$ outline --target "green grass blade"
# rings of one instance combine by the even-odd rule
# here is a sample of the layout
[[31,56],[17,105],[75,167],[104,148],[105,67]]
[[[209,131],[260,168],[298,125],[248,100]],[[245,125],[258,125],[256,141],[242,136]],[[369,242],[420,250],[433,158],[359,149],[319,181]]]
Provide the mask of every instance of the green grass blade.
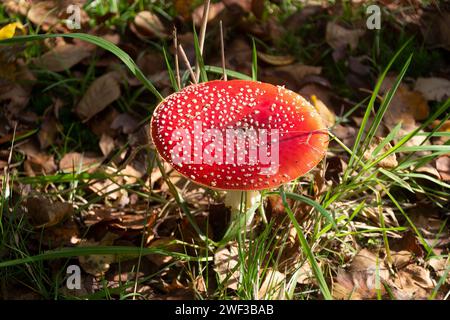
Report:
[[[251,80],[253,79],[249,76],[239,72],[227,69],[226,68],[226,73],[229,77],[242,80]],[[221,67],[212,66],[206,65],[205,68],[206,71],[211,73],[216,74],[222,75],[223,73],[223,68]]]
[[258,72],[257,55],[257,51],[254,37],[252,40],[252,79],[253,81],[257,81],[258,77]]
[[448,99],[439,109],[420,126],[402,138],[394,147],[389,150],[372,162],[366,165],[361,171],[359,175],[371,168],[387,157],[391,154],[396,152],[407,142],[419,132],[430,125],[433,121],[437,119],[443,112],[447,111],[450,106],[450,99]]
[[402,187],[413,193],[415,193],[414,192],[409,184],[403,179],[398,176],[394,173],[389,171],[382,168],[380,168],[379,171]]
[[398,50],[385,69],[381,75],[375,87],[370,100],[367,107],[359,130],[353,147],[353,154],[351,155],[346,171],[345,169],[343,180],[346,181],[349,177],[354,168],[355,155],[360,154],[362,138],[368,122],[370,116],[380,89],[383,82],[388,72],[393,64],[399,56],[402,51],[407,47],[411,40],[409,40]]
[[167,70],[168,70],[169,77],[172,87],[175,92],[179,91],[178,85],[171,65],[165,47],[163,47],[163,52]]
[[193,30],[194,38],[194,45],[196,56],[196,57],[200,71],[200,78],[201,82],[207,82],[208,80],[207,74],[204,65],[204,61],[203,56],[200,49],[198,37],[194,26],[194,32]]
[[324,276],[308,243],[305,237],[301,227],[295,217],[287,202],[286,195],[283,187],[280,186],[279,193],[282,199],[283,204],[287,213],[297,232],[302,248],[306,255],[312,268],[319,285],[319,287],[323,295],[326,300],[333,300],[331,293],[325,280]]
[[395,82],[392,88],[388,92],[386,96],[383,100],[380,107],[375,116],[375,118],[370,127],[367,135],[364,141],[364,145],[362,149],[360,154],[363,154],[368,147],[369,147],[372,140],[375,135],[388,108],[405,74],[412,60],[412,53],[403,66],[401,72],[397,77]]
[[[294,200],[301,201],[311,206],[316,209],[319,213],[325,217],[333,227],[337,230],[337,225],[335,220],[333,216],[323,207],[320,204],[313,200],[309,198],[299,194],[287,192],[285,192],[285,195],[289,198]],[[275,194],[279,194],[279,192],[268,192],[267,195]]]

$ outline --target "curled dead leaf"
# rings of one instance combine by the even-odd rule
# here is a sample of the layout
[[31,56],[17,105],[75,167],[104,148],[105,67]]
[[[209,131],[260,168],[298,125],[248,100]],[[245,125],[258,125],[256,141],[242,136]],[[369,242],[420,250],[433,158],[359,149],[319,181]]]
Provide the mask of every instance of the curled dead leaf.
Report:
[[[412,120],[424,120],[428,118],[429,114],[429,107],[427,101],[421,93],[417,91],[411,91],[408,86],[404,84],[400,84],[387,110],[385,120],[388,125],[393,126],[397,125],[402,120],[406,123],[415,122]],[[384,81],[380,89],[381,93],[387,93],[393,86],[395,82],[395,77],[391,76],[387,76]]]
[[27,11],[29,10],[31,3],[27,0],[4,0],[3,3],[4,8],[5,8],[8,13],[19,14],[24,16],[27,15]]
[[436,161],[436,168],[438,171],[442,180],[445,181],[450,181],[450,157],[448,156],[440,156]]
[[[223,2],[220,2],[216,3],[211,3],[210,6],[208,14],[207,21],[210,22],[216,18],[225,8],[225,6]],[[199,6],[193,11],[192,15],[192,19],[194,23],[197,27],[200,27],[202,23],[203,11],[203,6]]]
[[281,300],[285,299],[286,285],[286,275],[278,271],[271,268],[268,268],[265,273],[264,280],[261,285],[258,292],[258,299],[269,300]]
[[[382,148],[377,155],[373,155],[374,150],[382,143],[383,139],[383,138],[375,136],[367,149],[364,153],[363,158],[367,161],[371,161],[375,159],[373,158],[381,155],[387,152],[391,149],[392,149],[392,145],[390,143],[386,143]],[[391,153],[390,155],[384,158],[384,159],[377,163],[377,166],[384,168],[395,168],[398,164],[397,160],[396,155],[395,153]]]
[[48,117],[45,117],[38,134],[38,138],[41,149],[45,149],[47,148],[54,143],[55,140],[58,132],[61,130],[61,126],[57,121],[55,117],[51,116],[46,116]]
[[363,249],[358,252],[351,263],[348,271],[339,268],[339,270],[334,283],[332,293],[334,298],[339,299],[373,299],[377,297],[378,293],[385,294],[385,289],[381,283],[388,280],[389,276],[389,273],[384,264],[383,260],[378,257],[367,249]]
[[121,94],[120,86],[115,72],[110,72],[93,81],[76,108],[76,112],[82,120],[87,121],[119,98]]
[[240,272],[238,267],[239,263],[239,247],[237,242],[231,242],[228,246],[220,248],[217,250],[214,256],[214,269],[218,276],[219,280],[223,286],[235,290],[237,290],[239,284]]
[[326,28],[326,41],[333,49],[337,50],[349,46],[351,50],[355,50],[358,46],[359,38],[365,33],[364,30],[358,29],[353,30],[345,28],[334,22],[328,22]]
[[103,133],[100,139],[99,144],[100,149],[105,157],[107,156],[114,150],[115,146],[114,139],[110,136],[104,133]]
[[44,30],[48,30],[49,27],[56,25],[59,21],[58,14],[59,12],[57,3],[54,1],[41,1],[32,3],[30,8],[27,14],[27,17],[31,22],[44,28]]
[[79,45],[71,44],[64,44],[62,45],[58,45],[35,60],[35,64],[40,68],[55,72],[61,72],[67,70],[71,68],[83,60],[91,55],[91,51],[88,47]]
[[413,257],[413,253],[409,251],[405,250],[401,250],[403,251],[395,252],[391,252],[392,264],[397,270],[403,268],[408,265],[412,261]]
[[40,197],[32,197],[26,201],[26,206],[30,220],[34,227],[38,228],[45,227],[50,227],[55,225],[59,223],[69,216],[73,214],[73,208],[72,204],[64,202],[52,202],[46,198]]
[[278,66],[290,65],[290,64],[294,63],[295,59],[296,58],[290,55],[274,55],[268,54],[261,52],[258,51],[257,54],[259,59],[271,65]]
[[[158,248],[173,252],[183,253],[184,251],[183,246],[175,241],[177,239],[167,237],[169,238],[160,238],[152,241],[149,247],[152,248]],[[159,268],[162,266],[167,264],[173,261],[175,259],[171,256],[162,254],[150,254],[145,257]]]
[[311,66],[300,63],[295,63],[289,65],[279,66],[262,70],[261,75],[261,80],[267,82],[279,85],[285,85],[292,90],[298,90],[302,85],[302,81],[304,77],[311,75],[319,75],[323,69],[321,67]]
[[96,168],[100,165],[104,158],[98,156],[87,154],[83,154],[75,152],[70,152],[65,154],[60,161],[59,166],[60,170],[66,172],[70,172],[87,171],[92,170]]
[[[102,255],[87,255],[78,257],[79,262],[84,271],[94,276],[100,276],[109,270],[111,263],[115,262],[116,258],[115,255]],[[83,240],[79,245],[79,247],[106,246],[111,246],[118,237],[118,236],[112,233],[108,233],[99,241],[87,240]]]
[[336,116],[334,112],[327,107],[328,106],[314,95],[312,95],[311,98],[312,103],[316,110],[317,110],[324,121],[325,126],[328,128],[332,127],[335,124],[336,120]]
[[15,115],[20,113],[28,104],[30,98],[31,92],[30,88],[25,87],[16,83],[7,87],[9,88],[0,94],[0,101],[10,101],[6,106],[7,109],[10,113]]
[[33,142],[28,142],[17,147],[23,153],[28,157],[24,164],[24,168],[28,176],[34,176],[38,173],[44,173],[48,174],[56,171],[57,167],[54,160],[54,156],[46,153],[40,152],[38,148]]
[[403,269],[398,272],[393,282],[393,292],[395,297],[402,300],[409,299],[424,299],[428,298],[435,286],[435,282],[431,279],[430,272],[426,269],[418,265],[410,264]]
[[164,26],[159,17],[155,14],[149,11],[140,11],[136,16],[133,23],[130,26],[131,30],[141,39],[158,38],[163,38],[167,36],[167,33]]
[[438,101],[442,101],[445,99],[450,97],[450,81],[447,79],[435,77],[429,78],[420,78],[420,77],[416,80],[414,90],[420,92],[427,100]]

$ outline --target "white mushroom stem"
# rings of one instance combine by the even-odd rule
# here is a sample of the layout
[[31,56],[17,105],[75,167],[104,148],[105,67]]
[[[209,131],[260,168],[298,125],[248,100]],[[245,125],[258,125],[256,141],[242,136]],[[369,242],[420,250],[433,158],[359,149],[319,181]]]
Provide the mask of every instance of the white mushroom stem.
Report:
[[[235,190],[231,190],[227,192],[225,199],[225,206],[230,207],[231,209],[231,220],[232,222],[238,219],[240,214],[246,214],[248,210],[252,207],[259,201],[261,196],[259,191],[253,190],[247,191]],[[249,216],[248,216],[246,220],[248,225],[252,220],[254,213],[255,212],[251,212]]]

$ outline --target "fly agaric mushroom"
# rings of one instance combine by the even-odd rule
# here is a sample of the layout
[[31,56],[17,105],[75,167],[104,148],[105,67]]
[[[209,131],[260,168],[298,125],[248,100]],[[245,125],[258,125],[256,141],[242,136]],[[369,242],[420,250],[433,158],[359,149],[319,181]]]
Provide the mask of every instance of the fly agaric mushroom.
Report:
[[228,190],[225,203],[232,206],[232,211],[240,212],[241,196],[242,191],[246,191],[246,209],[258,200],[258,190],[276,187],[304,175],[318,164],[325,155],[328,142],[327,130],[315,108],[301,96],[283,87],[259,82],[240,80],[223,81],[218,80],[188,86],[168,97],[158,105],[154,112],[151,124],[151,136],[159,154],[180,173],[195,182],[213,189]]

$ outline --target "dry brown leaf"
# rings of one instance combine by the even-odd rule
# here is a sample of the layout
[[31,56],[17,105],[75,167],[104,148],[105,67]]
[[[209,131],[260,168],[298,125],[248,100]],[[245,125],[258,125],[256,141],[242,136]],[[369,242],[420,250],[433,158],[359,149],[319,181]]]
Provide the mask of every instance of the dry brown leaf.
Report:
[[143,177],[144,173],[136,169],[132,166],[131,165],[127,165],[124,169],[118,172],[119,174],[123,175],[123,177],[126,183],[129,184],[133,184],[137,182],[137,180]]
[[[428,262],[428,263],[437,275],[439,277],[443,277],[450,265],[450,261],[448,257],[440,256],[433,256]],[[448,273],[446,278],[445,280],[447,284],[450,284],[450,273]]]
[[71,172],[76,171],[74,172],[85,171],[91,171],[99,166],[103,160],[103,157],[96,156],[88,154],[83,154],[75,152],[69,152],[63,156],[63,157],[60,161],[59,165],[59,169],[65,172]]
[[153,51],[147,53],[139,55],[137,59],[136,63],[145,75],[151,76],[151,75],[159,73],[163,71],[166,71],[165,67],[165,63],[164,56],[157,52]]
[[105,157],[107,156],[114,150],[115,146],[114,139],[110,136],[104,133],[103,133],[100,139],[99,144],[100,149]]
[[361,249],[353,259],[350,268],[350,272],[364,272],[373,273],[374,276],[377,269],[381,279],[388,279],[389,273],[381,259],[376,255],[370,251],[366,249]]
[[52,155],[40,152],[37,146],[30,142],[24,144],[16,147],[28,157],[24,164],[24,168],[28,176],[34,176],[38,173],[44,173],[48,174],[56,171],[57,167],[54,160],[54,156]]
[[87,123],[90,129],[95,135],[101,137],[104,133],[112,137],[116,137],[117,133],[117,130],[111,128],[111,125],[115,119],[121,114],[114,108],[110,108],[102,112],[100,117],[95,117]]
[[30,21],[36,25],[42,26],[43,30],[48,30],[48,28],[57,24],[60,20],[58,17],[58,4],[54,1],[40,1],[32,4],[30,9],[28,12],[27,17]]
[[286,275],[278,271],[271,268],[268,268],[265,273],[264,280],[261,285],[258,292],[258,299],[269,300],[281,300],[285,299],[286,285]]
[[[217,3],[211,3],[209,9],[207,21],[210,22],[216,18],[225,8],[225,6],[223,2],[219,2]],[[192,19],[194,23],[197,27],[200,27],[202,23],[203,12],[204,8],[203,6],[199,6],[193,11],[192,15]]]
[[58,132],[61,128],[61,125],[57,122],[56,118],[52,116],[47,116],[49,117],[45,117],[38,134],[38,138],[40,145],[41,149],[45,149],[54,143],[56,136]]
[[[409,90],[408,86],[404,84],[400,84],[386,112],[385,121],[388,125],[393,126],[397,125],[401,120],[405,123],[413,123],[413,120],[424,120],[428,118],[429,112],[429,107],[427,101],[420,92]],[[384,80],[380,89],[381,93],[387,93],[393,86],[395,82],[395,77],[389,76]]]
[[433,177],[437,179],[440,179],[441,177],[438,170],[430,164],[427,164],[423,166],[416,169],[415,168],[415,172],[428,174]]
[[[450,120],[446,120],[442,126],[440,127],[439,131],[443,131],[450,132]],[[432,127],[433,129],[437,127],[440,123],[440,121],[439,120],[435,120],[434,122],[433,120]]]
[[450,244],[450,232],[449,228],[445,224],[445,220],[442,219],[438,212],[435,208],[423,205],[418,206],[408,211],[408,215],[413,223],[420,232],[427,243],[433,250],[434,254],[440,254],[442,250],[446,250]]
[[30,89],[20,85],[16,83],[16,84],[10,86],[6,89],[5,87],[4,93],[0,94],[0,101],[8,100],[9,102],[6,107],[11,114],[16,115],[20,113],[27,105],[29,101],[30,97],[31,91]]
[[121,94],[120,86],[115,72],[110,72],[93,81],[93,82],[89,87],[76,108],[76,112],[82,120],[87,121],[119,98]]
[[3,1],[2,1],[5,8],[7,12],[15,14],[19,14],[23,16],[27,15],[27,11],[29,10],[30,6],[30,1],[26,0],[5,0]]
[[115,117],[114,121],[111,123],[110,128],[116,130],[121,129],[121,131],[125,134],[130,134],[135,131],[138,126],[139,122],[132,116],[128,113],[122,113]]
[[435,286],[435,282],[431,279],[430,272],[424,268],[414,264],[410,264],[396,274],[396,278],[393,280],[394,288],[393,292],[395,297],[402,300],[409,299],[424,299],[428,298]]
[[430,7],[428,11],[424,16],[422,20],[421,27],[422,34],[427,44],[433,47],[441,47],[450,50],[450,24],[447,22],[450,21],[450,11],[444,7],[440,8],[442,7],[435,5],[437,6],[428,6]]
[[380,288],[378,289],[374,285],[373,278],[368,276],[363,273],[349,273],[339,268],[335,281],[333,282],[332,295],[334,299],[343,300],[359,300],[376,299],[379,290],[383,296],[385,292],[384,286],[380,285]]
[[193,0],[174,0],[173,3],[174,6],[177,13],[184,19],[188,19],[190,16],[192,10],[192,6],[194,2]]
[[[94,276],[100,276],[109,270],[110,266],[116,259],[115,255],[87,255],[85,256],[79,256],[78,258],[80,265],[84,271]],[[87,240],[83,240],[79,245],[79,247],[84,247],[107,246],[111,246],[118,237],[118,236],[112,233],[108,233],[99,241]]]
[[409,251],[405,250],[403,250],[398,252],[392,251],[391,253],[392,265],[398,270],[405,267],[406,266],[412,261],[413,257],[413,253]]
[[136,16],[133,23],[130,26],[131,30],[141,39],[157,38],[163,38],[167,36],[167,33],[165,27],[157,15],[149,11],[140,11]]
[[121,193],[123,191],[126,193],[126,191],[119,188],[119,185],[123,183],[123,179],[120,177],[115,177],[107,180],[95,181],[89,185],[89,189],[96,193],[98,195],[105,198],[113,200],[119,200],[123,197],[127,197],[127,194]]
[[252,7],[252,0],[222,0],[223,3],[232,10],[234,8],[238,8],[244,12],[248,13],[249,12],[251,11]]
[[[349,271],[339,270],[337,275],[336,280],[333,284],[333,296],[337,299],[372,299],[376,298],[379,290],[383,295],[385,292],[384,288],[380,283],[389,279],[389,272],[385,266],[383,260],[378,257],[367,249],[362,249],[353,259],[349,267]],[[377,287],[377,274],[378,274],[380,281],[378,288]]]
[[435,77],[429,78],[422,78],[420,77],[416,80],[414,90],[420,92],[427,100],[438,101],[442,101],[450,97],[450,81],[447,79]]
[[315,282],[315,277],[312,269],[309,263],[307,261],[303,263],[298,271],[297,283],[300,284],[311,284]]
[[280,66],[289,65],[295,62],[295,57],[290,55],[274,55],[268,54],[261,52],[257,51],[258,58],[267,63],[276,66]]
[[86,2],[88,0],[46,0],[44,1],[31,1],[31,6],[27,14],[27,18],[33,23],[45,31],[49,30],[51,28],[55,28],[58,30],[66,31],[67,29],[64,20],[70,16],[67,12],[68,5],[76,5],[80,7],[80,22],[82,26],[90,19],[82,7]]
[[[370,161],[374,159],[373,152],[383,140],[385,138],[375,136],[367,149],[364,153],[363,157],[365,161]],[[384,168],[395,168],[398,164],[397,159],[395,153],[392,153],[379,162],[378,161],[377,166]],[[386,143],[380,151],[377,156],[387,152],[391,149],[392,149],[392,145],[390,143]]]
[[55,72],[61,72],[69,69],[91,55],[91,51],[88,47],[72,44],[66,44],[62,45],[58,45],[35,60],[35,64],[40,68]]
[[67,217],[73,214],[73,208],[72,204],[64,202],[52,202],[45,198],[41,197],[33,197],[27,200],[26,204],[28,215],[33,226],[37,228],[44,227],[50,227],[55,225],[59,223]]
[[335,126],[334,126],[332,131],[345,145],[350,146],[354,145],[355,139],[356,139],[357,131],[355,127],[353,126],[344,126],[340,124],[339,124]]
[[220,282],[226,287],[235,290],[237,290],[239,284],[240,272],[238,267],[239,261],[239,247],[237,242],[232,242],[226,247],[219,248],[216,252],[214,256],[214,269],[218,276]]
[[365,33],[364,30],[357,29],[353,30],[347,29],[334,22],[328,22],[326,28],[326,41],[333,49],[337,50],[347,46],[348,45],[351,50],[355,50],[358,46],[359,38]]
[[284,85],[290,89],[296,91],[301,87],[303,78],[310,75],[318,75],[322,72],[322,67],[310,66],[299,63],[294,63],[294,64],[263,69],[261,72],[261,80],[267,82],[272,83],[278,85]]
[[440,156],[436,161],[436,168],[438,171],[442,180],[445,181],[450,181],[450,157],[448,156]]
[[[176,252],[183,253],[184,251],[183,247],[180,243],[176,243],[176,239],[172,238],[160,238],[151,242],[149,248],[158,248],[166,250],[172,252]],[[173,261],[174,257],[162,254],[150,254],[145,257],[159,268]]]
[[53,249],[70,246],[78,244],[82,240],[80,239],[81,235],[77,224],[74,220],[69,218],[62,223],[53,227],[47,228],[46,227],[45,232],[39,233],[36,237],[41,241],[43,245],[47,246],[49,249]]
[[325,126],[328,128],[332,127],[335,124],[336,120],[336,116],[334,112],[327,107],[324,102],[319,99],[314,95],[311,96],[311,101],[316,110],[317,110],[324,121]]

